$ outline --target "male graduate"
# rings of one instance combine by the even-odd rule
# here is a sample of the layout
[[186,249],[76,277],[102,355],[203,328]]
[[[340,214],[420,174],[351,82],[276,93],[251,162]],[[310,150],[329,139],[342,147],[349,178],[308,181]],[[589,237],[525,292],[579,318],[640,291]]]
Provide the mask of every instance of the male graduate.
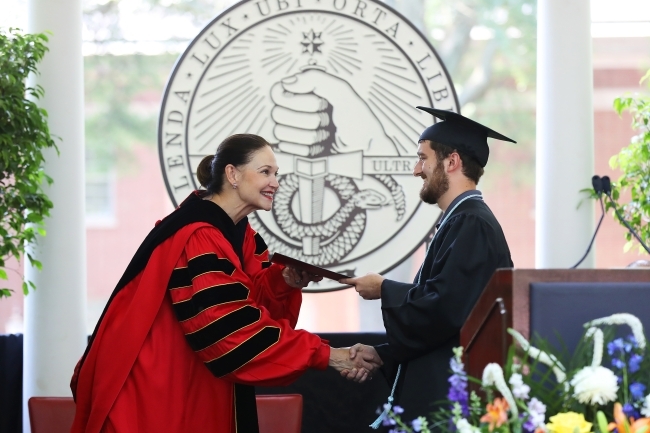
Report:
[[[383,371],[391,386],[398,380],[393,403],[405,409],[402,420],[410,420],[420,416],[427,416],[436,408],[434,403],[447,399],[450,371],[449,363],[453,348],[459,346],[460,330],[487,283],[496,269],[513,267],[509,249],[501,227],[476,187],[487,163],[489,152],[487,137],[514,142],[510,139],[480,124],[453,112],[425,107],[417,107],[442,120],[427,128],[420,136],[417,151],[418,159],[413,174],[423,179],[420,197],[425,203],[437,204],[444,213],[420,270],[412,283],[396,282],[373,273],[360,277],[341,280],[342,283],[353,285],[364,299],[381,299],[381,308],[389,344],[374,347],[356,344],[351,350],[351,355],[369,359],[378,355],[384,363]],[[356,372],[348,372],[347,377],[352,380]]]

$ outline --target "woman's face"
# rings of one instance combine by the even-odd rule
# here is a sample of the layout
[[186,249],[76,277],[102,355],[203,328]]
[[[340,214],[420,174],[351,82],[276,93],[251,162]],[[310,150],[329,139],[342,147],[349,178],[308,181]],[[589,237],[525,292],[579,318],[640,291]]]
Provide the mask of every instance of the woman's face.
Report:
[[240,199],[254,210],[262,209],[267,210],[271,210],[274,194],[279,187],[279,184],[277,180],[278,168],[275,156],[269,145],[253,153],[251,161],[238,169],[239,175],[238,187],[237,189]]

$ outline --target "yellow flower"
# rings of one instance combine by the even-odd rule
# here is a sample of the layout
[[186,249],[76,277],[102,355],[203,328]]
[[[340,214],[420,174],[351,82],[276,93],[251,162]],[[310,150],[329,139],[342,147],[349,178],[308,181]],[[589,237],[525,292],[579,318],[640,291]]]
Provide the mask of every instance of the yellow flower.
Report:
[[481,417],[480,422],[489,423],[489,431],[492,432],[495,426],[500,427],[507,422],[507,411],[509,408],[508,404],[506,400],[502,398],[495,398],[493,404],[487,403],[487,413]]
[[567,412],[565,413],[560,413],[549,418],[550,422],[547,426],[549,433],[573,433],[577,431],[579,433],[590,433],[593,424],[586,421],[583,414],[579,414],[574,412]]

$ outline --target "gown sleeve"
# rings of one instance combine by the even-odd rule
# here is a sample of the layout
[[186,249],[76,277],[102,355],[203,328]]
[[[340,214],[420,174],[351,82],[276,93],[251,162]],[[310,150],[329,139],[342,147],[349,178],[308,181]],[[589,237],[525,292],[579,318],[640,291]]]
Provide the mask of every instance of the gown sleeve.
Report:
[[382,313],[391,353],[397,362],[404,362],[418,357],[435,349],[459,333],[461,328],[489,279],[497,266],[499,258],[494,232],[485,221],[473,214],[461,214],[449,220],[435,241],[435,256],[431,259],[427,257],[420,272],[427,278],[413,284],[384,280],[381,291]]
[[203,228],[198,230],[190,237],[184,252],[170,279],[169,288],[174,310],[189,344],[213,375],[238,383],[250,385],[276,386],[289,384],[309,368],[326,369],[329,361],[329,347],[316,335],[293,329],[289,320],[285,318],[274,319],[265,307],[256,303],[254,295],[255,289],[253,280],[237,266],[238,260],[232,248],[217,229]]
[[282,274],[283,266],[269,262],[268,248],[262,237],[249,226],[244,247],[245,270],[250,276],[256,288],[254,295],[257,304],[266,308],[275,320],[284,319],[288,320],[292,328],[296,326],[302,301],[302,291],[286,284]]

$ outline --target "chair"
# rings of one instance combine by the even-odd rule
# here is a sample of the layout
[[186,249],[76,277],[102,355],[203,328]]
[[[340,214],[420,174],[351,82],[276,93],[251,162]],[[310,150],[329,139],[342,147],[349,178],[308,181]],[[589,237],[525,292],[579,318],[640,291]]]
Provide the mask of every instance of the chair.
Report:
[[[303,401],[302,396],[298,394],[288,394],[284,395],[256,395],[260,433],[300,433],[301,429]],[[32,433],[69,433],[74,419],[75,411],[75,403],[71,397],[31,397],[28,401],[28,407]]]
[[302,394],[277,394],[275,395],[257,395],[256,398],[258,415],[259,429],[260,433],[301,433],[303,402]]
[[31,397],[28,401],[28,409],[32,433],[69,433],[72,426],[75,414],[75,403],[71,397]]

